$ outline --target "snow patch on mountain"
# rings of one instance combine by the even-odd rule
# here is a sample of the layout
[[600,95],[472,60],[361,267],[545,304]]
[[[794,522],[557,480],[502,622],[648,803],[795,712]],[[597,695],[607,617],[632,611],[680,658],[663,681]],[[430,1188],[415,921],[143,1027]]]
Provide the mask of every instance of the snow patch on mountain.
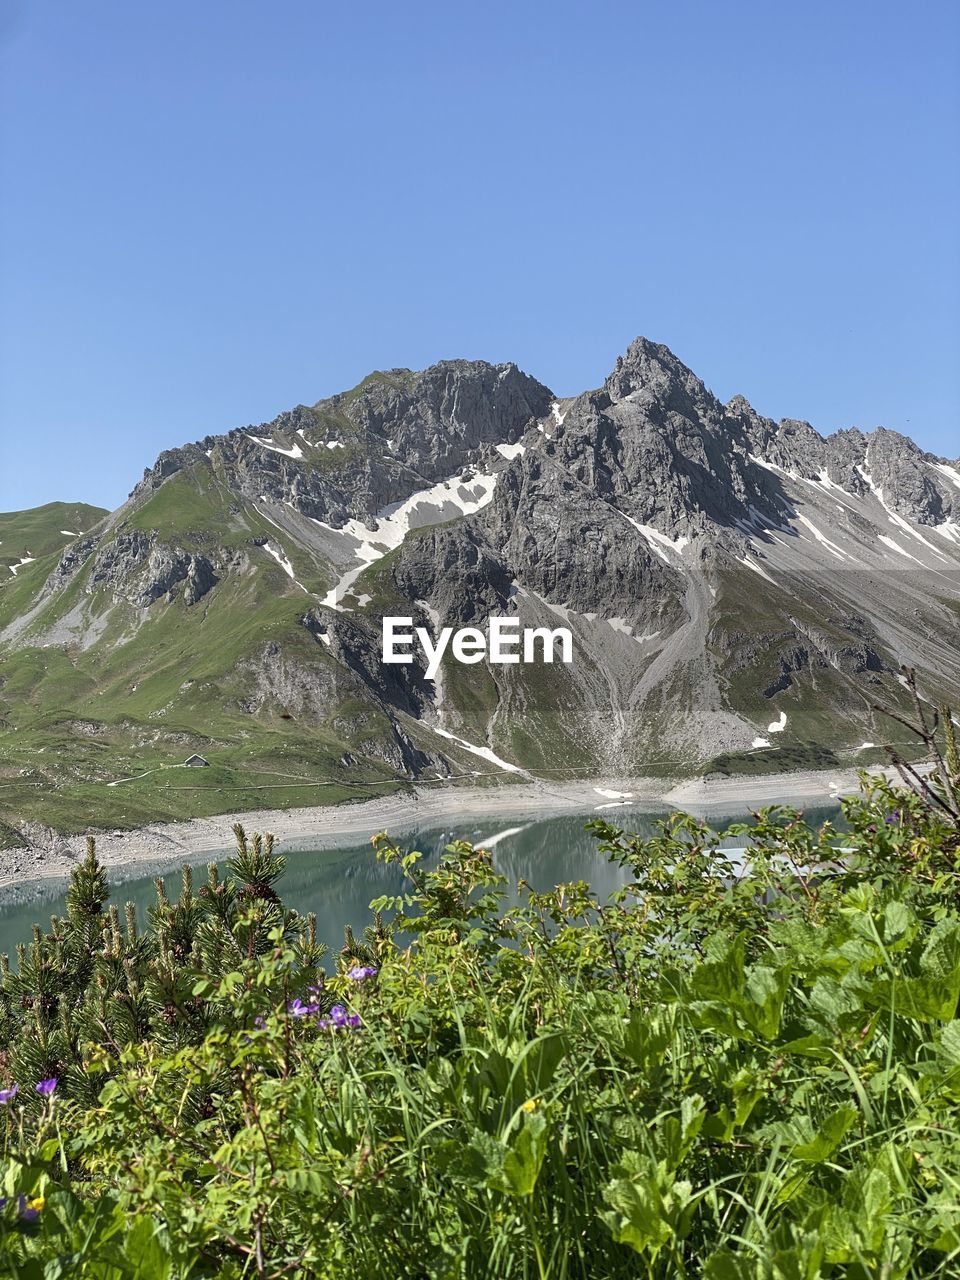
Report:
[[275,547],[269,542],[264,544],[263,548],[279,565],[295,584],[303,591],[308,594],[307,590],[296,578],[293,567],[289,560],[280,548]]
[[666,551],[679,555],[689,543],[690,539],[684,535],[674,539],[651,526],[639,522],[625,513],[617,509],[618,513],[642,535],[655,553],[666,563],[671,563]]
[[940,472],[955,486],[960,490],[960,470],[948,464],[942,463],[936,463],[932,465]]
[[765,469],[777,474],[786,476],[795,481],[800,481],[802,478],[799,473],[794,470],[788,470],[778,464],[769,461],[756,454],[748,454],[748,456],[751,462]]
[[775,580],[757,563],[752,560],[747,556],[737,557],[738,561],[762,577],[773,585],[777,585]]
[[328,532],[356,542],[357,546],[353,553],[359,562],[346,572],[321,602],[328,607],[340,609],[344,595],[363,570],[400,545],[410,531],[474,513],[488,504],[492,499],[497,477],[491,474],[474,474],[471,478],[453,477],[415,493],[403,501],[387,505],[374,516],[375,530],[356,518],[347,521],[340,529],[310,517],[313,522]]
[[299,445],[295,444],[289,449],[283,448],[271,440],[249,434],[246,437],[262,447],[270,451],[295,459],[302,459],[304,456],[303,452]]
[[448,731],[438,727],[434,727],[434,732],[447,739],[456,743],[464,749],[476,755],[499,768],[508,772],[526,776],[526,771],[496,755],[491,749],[474,744]]
[[850,558],[839,546],[824,535],[813,523],[809,518],[798,512],[797,518],[814,536],[816,540],[826,548],[830,554],[842,560]]
[[886,535],[878,535],[880,542],[902,556],[924,567],[923,562],[902,547],[893,539]]

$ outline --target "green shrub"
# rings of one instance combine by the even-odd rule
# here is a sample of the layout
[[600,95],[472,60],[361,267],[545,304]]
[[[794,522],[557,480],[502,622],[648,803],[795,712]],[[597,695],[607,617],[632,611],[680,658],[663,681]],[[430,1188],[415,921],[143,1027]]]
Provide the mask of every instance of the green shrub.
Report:
[[[349,936],[326,978],[309,925],[281,906],[273,887],[282,867],[267,843],[243,838],[229,878],[172,906],[162,897],[146,931],[104,909],[106,892],[93,850],[76,879],[68,919],[37,939],[3,981],[1,1042],[21,1093],[6,1104],[0,1246],[5,1274],[18,1277],[490,1277],[784,1280],[951,1277],[960,1269],[960,837],[950,805],[875,781],[844,807],[849,830],[813,829],[786,808],[759,815],[747,874],[704,825],[677,814],[650,840],[593,822],[602,849],[632,872],[631,885],[603,904],[580,882],[504,907],[504,884],[487,852],[454,842],[434,871],[381,835],[377,853],[406,870],[408,893],[380,901],[364,938]],[[32,1084],[54,1074],[63,1082],[44,1099]]]

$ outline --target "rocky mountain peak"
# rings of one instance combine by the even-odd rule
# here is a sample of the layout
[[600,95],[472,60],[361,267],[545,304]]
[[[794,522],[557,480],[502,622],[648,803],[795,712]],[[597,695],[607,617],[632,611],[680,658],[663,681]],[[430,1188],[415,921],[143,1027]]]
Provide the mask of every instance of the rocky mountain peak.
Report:
[[729,415],[738,417],[757,418],[760,416],[746,397],[741,394],[737,393],[729,399],[724,408]]
[[929,465],[933,456],[925,453],[912,440],[898,432],[878,426],[864,441],[864,455],[860,470],[869,487],[880,494],[896,511],[921,524],[938,525],[955,516],[960,505],[957,499],[956,488],[940,471]]
[[632,342],[624,355],[618,358],[613,370],[604,382],[604,389],[614,401],[636,397],[658,402],[665,407],[680,407],[679,401],[715,400],[702,382],[666,345],[655,343],[641,336]]
[[372,374],[353,390],[316,405],[317,410],[338,410],[363,429],[386,436],[395,446],[413,444],[429,445],[436,436],[462,441],[468,448],[483,443],[494,444],[509,441],[517,430],[546,415],[553,397],[549,389],[511,363],[494,365],[485,361],[445,360],[417,373],[402,369]]

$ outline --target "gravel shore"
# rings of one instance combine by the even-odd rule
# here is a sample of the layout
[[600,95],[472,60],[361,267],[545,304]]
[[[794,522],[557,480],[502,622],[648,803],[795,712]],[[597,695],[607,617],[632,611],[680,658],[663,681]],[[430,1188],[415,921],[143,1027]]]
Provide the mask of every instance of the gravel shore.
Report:
[[[682,809],[702,817],[732,815],[780,802],[798,807],[827,803],[858,790],[857,770],[834,770],[675,782],[648,778],[613,778],[564,782],[541,781],[486,787],[417,786],[406,793],[332,806],[232,813],[171,824],[157,824],[133,831],[88,831],[97,839],[97,850],[114,883],[167,871],[184,862],[203,863],[233,848],[232,824],[240,821],[248,832],[271,831],[282,847],[328,848],[363,842],[382,829],[398,835],[412,829],[439,826],[467,819],[536,818],[577,813],[615,817],[618,807],[642,807],[652,811]],[[61,891],[74,866],[85,854],[86,837],[31,830],[29,848],[0,852],[0,904],[26,902]],[[868,772],[889,774],[891,770],[875,768]]]

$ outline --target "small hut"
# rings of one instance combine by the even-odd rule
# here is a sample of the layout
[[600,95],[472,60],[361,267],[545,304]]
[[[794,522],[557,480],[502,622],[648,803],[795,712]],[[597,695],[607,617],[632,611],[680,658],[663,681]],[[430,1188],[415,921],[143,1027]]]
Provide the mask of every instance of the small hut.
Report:
[[185,766],[190,767],[209,767],[209,762],[199,754],[192,754],[184,762]]

